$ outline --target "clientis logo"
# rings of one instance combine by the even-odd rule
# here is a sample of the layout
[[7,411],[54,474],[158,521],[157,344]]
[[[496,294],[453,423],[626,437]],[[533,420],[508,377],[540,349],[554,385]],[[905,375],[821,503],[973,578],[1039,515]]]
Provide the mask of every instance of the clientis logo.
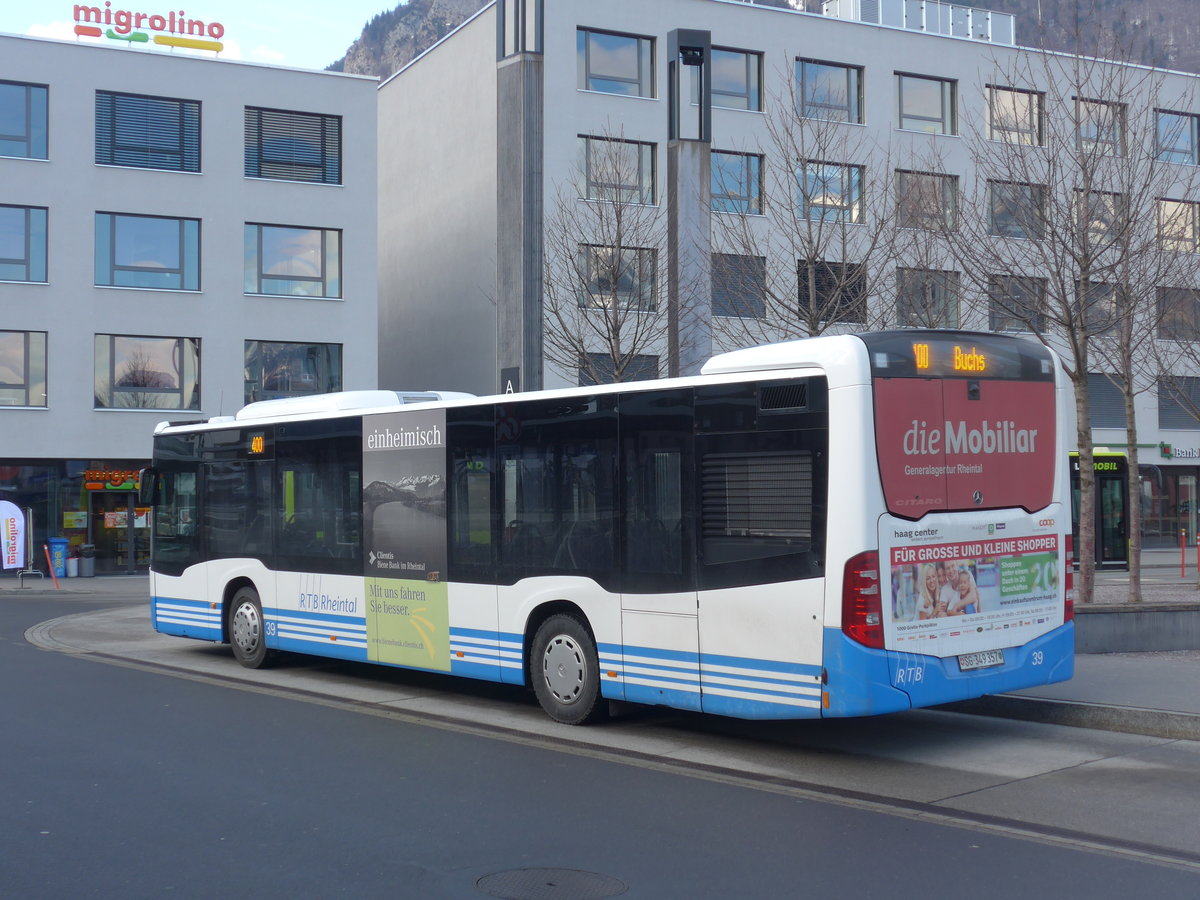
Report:
[[[164,15],[113,9],[111,0],[106,0],[102,6],[74,5],[73,9],[76,35],[88,37],[104,37],[136,43],[153,43],[165,46],[220,52],[224,46],[220,41],[226,31],[222,24],[187,17],[184,10],[171,10]],[[101,26],[109,26],[102,30]]]

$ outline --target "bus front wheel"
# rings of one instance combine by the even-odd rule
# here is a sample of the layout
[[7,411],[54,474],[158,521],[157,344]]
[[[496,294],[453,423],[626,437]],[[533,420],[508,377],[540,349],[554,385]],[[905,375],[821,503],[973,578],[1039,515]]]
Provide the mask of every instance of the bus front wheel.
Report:
[[564,724],[579,725],[594,721],[603,714],[604,708],[600,701],[600,682],[598,657],[594,641],[581,620],[570,614],[556,614],[548,619],[538,628],[533,641],[530,663],[532,684],[539,703],[551,718]]
[[248,668],[264,668],[272,662],[273,654],[268,651],[265,641],[264,619],[260,600],[256,591],[249,587],[241,587],[232,598],[229,622],[229,637],[234,656],[241,665]]

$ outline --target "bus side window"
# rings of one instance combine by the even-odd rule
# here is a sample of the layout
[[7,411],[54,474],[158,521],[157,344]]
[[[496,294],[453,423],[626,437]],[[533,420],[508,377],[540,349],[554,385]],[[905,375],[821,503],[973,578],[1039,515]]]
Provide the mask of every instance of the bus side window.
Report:
[[701,588],[717,588],[823,576],[824,472],[823,431],[822,430],[702,436],[697,444],[702,566]]
[[689,553],[686,549],[691,545],[690,502],[684,487],[691,480],[693,393],[689,388],[623,394],[619,400],[622,443],[622,481],[624,488],[623,543],[624,576],[622,589],[627,592],[693,590]]
[[607,583],[615,570],[617,483],[617,426],[615,395],[512,403],[500,407],[497,415],[499,514],[503,523],[500,560],[517,578],[550,572],[577,572]]
[[494,579],[494,533],[497,527],[493,508],[494,448],[494,407],[452,408],[447,410],[448,445],[452,448],[449,459],[448,526],[449,530],[448,561],[451,580],[487,584]]
[[361,461],[362,425],[358,417],[283,424],[278,427],[275,446],[276,464],[275,520],[277,524],[278,569],[319,572],[333,574],[362,574],[362,545],[363,497]]

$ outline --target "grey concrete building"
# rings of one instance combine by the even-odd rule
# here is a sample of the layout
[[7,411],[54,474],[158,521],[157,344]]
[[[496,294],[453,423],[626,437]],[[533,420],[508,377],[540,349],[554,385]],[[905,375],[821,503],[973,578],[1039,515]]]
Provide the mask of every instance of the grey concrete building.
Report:
[[[1072,225],[1083,242],[1112,236],[1111,214],[1127,200],[1118,173],[1149,160],[1161,170],[1131,218],[1169,243],[1179,266],[1140,293],[1142,310],[1175,307],[1173,339],[1200,340],[1179,325],[1200,318],[1200,282],[1184,271],[1200,249],[1200,79],[1193,75],[1034,53],[1016,42],[1036,40],[1032,24],[981,9],[926,0],[829,0],[820,14],[737,0],[496,0],[380,87],[381,385],[491,392],[694,371],[710,350],[819,331],[914,324],[1029,332],[1035,306],[1056,275],[1035,252],[998,271],[975,271],[968,250],[997,242],[1019,248],[1058,246],[1040,228],[1052,216]],[[1183,394],[1200,403],[1200,371],[1179,353],[1178,381],[1167,387],[1145,361],[1146,389],[1134,401],[1142,453],[1141,483],[1149,546],[1197,534],[1200,424]],[[1098,326],[1096,349],[1082,378],[1091,386],[1093,444],[1120,447],[1126,434],[1106,331]],[[995,173],[986,164],[1004,154],[1036,162],[1025,178]],[[1062,163],[1075,156],[1092,158],[1099,182],[1083,184]],[[1116,511],[1102,524],[1114,548],[1124,544]],[[1113,274],[1092,268],[1084,280],[1096,289]],[[938,233],[950,221],[959,246]],[[1112,291],[1093,308],[1115,309]],[[1180,344],[1156,340],[1168,357]]]
[[117,47],[5,35],[0,36],[0,498],[33,510],[35,547],[54,536],[97,546],[97,569],[126,569],[144,562],[145,534],[133,500],[131,473],[148,460],[155,423],[233,414],[249,400],[377,386],[376,79],[226,61],[128,45]]

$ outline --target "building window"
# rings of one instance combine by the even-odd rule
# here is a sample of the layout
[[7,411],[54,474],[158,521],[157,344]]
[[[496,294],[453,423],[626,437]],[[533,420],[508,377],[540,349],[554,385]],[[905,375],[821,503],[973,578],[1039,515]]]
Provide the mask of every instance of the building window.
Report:
[[47,212],[46,208],[0,205],[0,281],[31,282],[45,283],[47,279]]
[[1114,241],[1120,236],[1127,220],[1127,205],[1124,195],[1108,192],[1094,191],[1090,192],[1076,191],[1080,214],[1080,227],[1091,239],[1101,241]]
[[1161,110],[1156,110],[1156,144],[1158,158],[1163,161],[1184,164],[1195,165],[1200,164],[1200,116]]
[[760,216],[763,212],[763,157],[759,155],[714,150],[711,154],[711,206],[714,211]]
[[954,230],[957,226],[957,206],[958,180],[957,176],[920,172],[896,171],[897,202],[897,223],[901,227],[935,230]]
[[248,340],[244,342],[245,403],[296,396],[336,392],[342,390],[342,348],[341,344],[275,342]]
[[653,58],[654,44],[653,38],[582,29],[577,30],[577,57],[578,89],[639,97],[655,97],[655,86]]
[[341,148],[341,116],[328,115],[245,107],[245,176],[249,177],[332,184],[342,184]]
[[586,199],[652,205],[655,201],[655,144],[579,135],[581,160],[580,165],[582,180],[579,188],[581,197]]
[[989,181],[989,230],[992,235],[1036,240],[1043,239],[1045,231],[1045,186],[1039,185],[1007,182]]
[[95,105],[95,163],[100,164],[192,172],[200,172],[200,103],[196,101],[97,91]]
[[801,218],[827,222],[860,223],[864,221],[862,192],[864,167],[812,161],[803,164],[796,172],[798,188],[798,204]]
[[1200,251],[1200,203],[1161,199],[1157,203],[1158,227],[1159,238],[1164,248],[1171,251],[1195,253]]
[[765,314],[766,280],[766,257],[718,253],[713,253],[712,258],[711,283],[712,316],[739,318],[762,318]]
[[341,268],[341,230],[246,223],[244,233],[244,291],[251,294],[338,298],[342,297]]
[[956,101],[956,83],[951,80],[897,73],[899,105],[899,128],[937,134],[957,134]]
[[1124,292],[1116,288],[1112,283],[1092,282],[1087,285],[1083,297],[1085,327],[1093,334],[1104,334],[1112,330],[1122,318],[1127,307]]
[[39,159],[47,159],[48,131],[48,86],[7,81],[0,81],[0,156]]
[[99,334],[95,338],[95,407],[101,409],[166,409],[199,410],[199,339]]
[[1079,149],[1088,154],[1115,156],[1125,156],[1125,105],[1118,103],[1075,98],[1076,112],[1077,140]]
[[1046,280],[1041,278],[1020,276],[997,275],[989,277],[987,290],[989,305],[989,330],[993,332],[1043,332],[1045,328],[1045,308]]
[[580,246],[580,271],[584,281],[578,304],[586,308],[624,308],[650,312],[656,308],[655,274],[657,253],[654,249],[585,245]]
[[998,86],[988,86],[988,136],[990,140],[1012,143],[1039,146],[1043,145],[1043,95],[1038,92]]
[[862,82],[863,68],[809,59],[797,59],[795,65],[797,115],[802,117],[859,124],[863,123]]
[[98,212],[96,216],[95,285],[172,290],[200,290],[200,220]]
[[1163,429],[1182,430],[1200,430],[1200,378],[1179,376],[1161,379],[1158,384],[1159,427]]
[[[581,357],[578,372],[578,386],[591,386],[599,384],[610,384],[616,382],[616,368],[612,355],[607,353],[586,353]],[[659,377],[659,357],[655,355],[636,354],[625,361],[622,374],[622,382],[653,380]]]
[[1158,337],[1163,340],[1186,341],[1200,341],[1200,291],[1188,288],[1158,287],[1157,296],[1159,318]]
[[959,328],[959,272],[903,268],[898,268],[897,273],[897,317],[900,325],[911,327]]
[[866,271],[864,265],[832,262],[799,260],[797,268],[798,280],[798,297],[801,319],[815,318],[828,323],[865,323],[867,319]]
[[0,331],[0,407],[47,407],[46,372],[47,332]]
[[1089,407],[1089,428],[1110,428],[1123,429],[1127,427],[1123,389],[1123,380],[1118,374],[1100,373],[1088,373],[1087,384]]
[[[762,111],[762,55],[759,53],[712,47],[710,60],[712,107],[757,111]],[[692,103],[699,102],[699,67],[689,67],[692,72]]]

